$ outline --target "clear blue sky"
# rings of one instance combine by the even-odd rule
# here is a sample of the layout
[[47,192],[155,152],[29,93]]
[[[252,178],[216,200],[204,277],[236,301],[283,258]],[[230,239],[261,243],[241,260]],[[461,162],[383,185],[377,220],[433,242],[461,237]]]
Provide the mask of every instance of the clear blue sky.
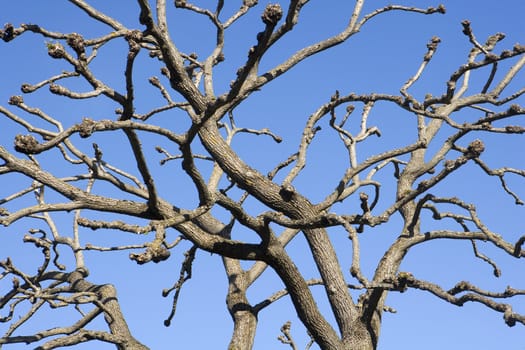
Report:
[[[338,89],[342,94],[376,92],[395,93],[417,69],[430,38],[437,34],[443,41],[423,80],[412,90],[420,97],[429,92],[439,94],[451,73],[464,63],[470,47],[460,25],[461,20],[469,19],[480,42],[498,31],[507,34],[500,50],[525,41],[523,18],[525,6],[522,0],[480,1],[446,0],[447,14],[427,16],[397,12],[387,13],[370,21],[361,32],[339,47],[309,59],[256,94],[236,111],[237,125],[254,128],[267,127],[285,139],[279,146],[267,138],[241,138],[233,145],[250,165],[266,172],[295,149],[308,116]],[[170,329],[161,325],[170,310],[172,300],[161,298],[161,291],[176,282],[186,244],[172,251],[172,258],[165,263],[137,266],[127,258],[127,254],[86,254],[93,282],[116,284],[120,301],[134,335],[152,349],[225,349],[231,332],[231,322],[225,307],[226,280],[219,257],[200,251],[194,267],[194,276],[182,291],[176,316]],[[379,349],[466,349],[525,349],[525,326],[507,328],[501,315],[472,303],[459,308],[418,292],[390,295],[388,305],[398,310],[396,314],[384,314]],[[524,263],[503,256],[489,247],[479,246],[499,262],[504,276],[495,280],[489,266],[473,258],[469,244],[448,241],[422,247],[409,254],[403,268],[419,277],[441,282],[445,289],[464,279],[479,283],[481,287],[502,290],[509,284],[524,289]],[[513,208],[513,199],[503,194],[496,179],[488,178],[471,167],[451,180],[455,183],[438,189],[441,193],[462,197],[468,202],[480,202],[478,209],[490,228],[513,241],[524,233],[524,225],[515,219],[525,215],[524,207]],[[9,44],[0,43],[0,104],[5,106],[10,95],[19,94],[20,83],[35,83],[68,68],[65,64],[47,57],[44,38],[27,34]],[[66,1],[4,0],[0,14],[0,23],[36,23],[50,30],[82,33],[86,38],[106,33],[108,28],[96,24]],[[345,26],[352,1],[313,1],[305,7],[301,25],[270,53],[261,66],[270,67],[303,46],[333,34]],[[323,198],[339,175],[337,148],[332,141],[334,134],[321,134],[311,153],[312,159],[296,187],[310,195],[313,201]],[[259,16],[267,1],[260,1],[259,5],[226,36],[226,60],[216,73],[216,93],[224,92],[262,27]],[[41,93],[25,97],[28,102],[61,119],[65,126],[78,122],[83,115],[97,119],[114,118],[115,105],[103,99],[70,102]],[[260,314],[255,349],[288,349],[276,341],[281,324],[292,319],[292,329],[301,349],[308,339],[288,300],[284,298]],[[182,51],[208,55],[214,41],[211,25],[195,16],[186,17],[172,9],[170,27],[175,42]],[[366,142],[363,154],[378,152],[401,138],[411,139],[415,130],[409,120],[398,111],[380,108],[372,119],[384,132],[381,142]],[[497,166],[507,164],[524,167],[524,140],[523,136],[506,139],[497,136],[487,141],[486,161]],[[94,71],[118,89],[123,90],[124,80],[125,45],[102,47]],[[379,258],[397,232],[398,223],[394,222],[363,237],[363,270],[372,273]],[[8,228],[0,227],[0,260],[11,254],[22,266],[33,250],[19,245],[27,226],[21,223]],[[138,113],[162,102],[145,81],[150,75],[159,75],[159,65],[140,58],[136,77],[138,89],[143,92],[137,99]],[[158,168],[163,194],[178,206],[196,202],[186,179],[175,179],[163,168]],[[131,28],[142,29],[137,20],[138,6],[135,1],[97,1],[90,2]],[[135,243],[137,238],[118,232],[84,230],[82,241],[96,244]],[[255,303],[283,287],[270,270],[250,290],[251,301]],[[306,253],[303,240],[299,239],[288,247],[308,279],[317,276]],[[105,143],[104,155],[129,169],[118,140],[99,139]],[[14,135],[23,131],[0,117],[0,134],[2,145],[10,145]],[[70,316],[56,312],[41,316],[36,325],[44,328],[58,326]],[[11,177],[1,186],[0,197],[28,183]],[[399,0],[399,4],[427,7],[440,4],[429,0]],[[56,214],[63,231],[71,230],[71,217]],[[344,233],[334,232],[336,246],[348,246]],[[368,1],[365,13],[389,3],[385,1]],[[523,182],[513,181],[514,189],[525,197]],[[78,349],[112,348],[88,343]],[[513,84],[519,87],[525,86],[523,73]],[[514,309],[525,313],[523,297]],[[5,291],[10,281],[1,280],[0,294]],[[51,162],[45,165],[49,170],[62,172]],[[5,346],[5,349],[23,349],[27,346]],[[341,213],[353,208],[342,206],[336,209]],[[349,262],[344,250],[340,250],[341,259]],[[178,165],[168,164],[170,170],[179,171]],[[215,1],[198,1],[203,7]],[[88,86],[73,83],[80,91]],[[262,209],[252,204],[253,214]],[[393,188],[385,183],[387,194]],[[7,329],[0,323],[0,334]],[[239,231],[239,238],[249,234]],[[319,287],[313,291],[321,296]]]

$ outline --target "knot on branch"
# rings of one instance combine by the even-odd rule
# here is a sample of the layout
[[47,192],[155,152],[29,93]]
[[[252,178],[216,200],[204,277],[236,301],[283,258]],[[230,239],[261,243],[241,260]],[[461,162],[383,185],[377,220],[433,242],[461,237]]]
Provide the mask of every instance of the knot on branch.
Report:
[[159,60],[163,60],[163,56],[161,51],[157,49],[150,49],[149,56],[152,58],[157,58]]
[[511,308],[508,306],[505,311],[503,316],[504,320],[507,325],[507,326],[512,327],[516,325],[517,318],[515,313],[513,313]]
[[256,5],[257,5],[258,1],[259,0],[243,0],[243,6],[252,7]]
[[83,278],[85,278],[89,276],[89,270],[85,267],[79,267],[75,269],[75,272],[79,273]]
[[428,44],[427,43],[427,48],[429,49],[433,49],[435,50],[440,42],[441,42],[441,39],[439,37],[435,36],[433,36]]
[[361,192],[359,196],[359,197],[361,204],[360,203],[361,208],[363,211],[363,213],[367,213],[370,212],[370,208],[368,204],[368,200],[369,196],[366,193],[362,192]]
[[220,52],[215,59],[214,64],[217,64],[224,61],[225,60],[225,56],[223,52]]
[[257,51],[257,46],[252,46],[249,50],[248,54],[248,58],[251,59],[254,57]]
[[148,79],[149,83],[156,87],[161,87],[161,83],[158,77],[153,76]]
[[521,126],[511,125],[505,127],[505,131],[508,133],[515,133],[520,134],[525,133],[525,128]]
[[27,83],[23,83],[21,86],[21,91],[24,93],[28,93],[32,92],[36,90],[36,88],[32,86],[33,85]]
[[0,267],[1,267],[6,270],[12,270],[14,266],[13,265],[12,261],[10,257],[7,257],[6,260],[1,260],[0,263]]
[[462,157],[459,158],[455,160],[446,160],[444,163],[444,168],[449,172],[454,170],[460,166],[466,163],[466,158]]
[[89,137],[93,133],[96,122],[93,120],[89,118],[83,118],[82,123],[78,125],[79,135],[81,138],[85,138]]
[[463,34],[467,35],[468,36],[472,35],[471,22],[468,20],[463,20],[461,23],[463,27]]
[[503,50],[500,55],[501,58],[503,59],[508,58],[513,56],[515,54],[510,50]]
[[437,8],[431,8],[436,11],[435,12],[439,13],[444,14],[446,13],[446,9],[444,5],[443,4],[439,4]]
[[167,260],[170,256],[170,251],[162,245],[150,245],[144,252],[139,254],[131,253],[129,256],[130,259],[135,261],[137,264],[142,265],[151,261],[158,263],[162,261]]
[[14,39],[16,35],[15,36],[15,31],[14,26],[10,23],[6,23],[4,26],[3,30],[0,30],[0,36],[4,42],[8,42]]
[[525,45],[517,44],[515,44],[513,48],[514,53],[516,54],[520,54],[524,52],[525,52]]
[[140,50],[140,44],[139,44],[142,40],[143,39],[143,35],[141,31],[137,30],[131,30],[133,31],[128,31],[125,36],[125,38],[128,42],[129,48],[129,53],[128,57],[131,58],[135,56]]
[[290,184],[288,183],[286,183],[282,185],[280,190],[279,193],[282,198],[286,201],[290,201],[292,198],[295,192],[295,188]]
[[55,83],[49,85],[49,91],[54,94],[63,96],[68,94],[68,89]]
[[433,53],[436,51],[438,46],[441,41],[441,40],[439,37],[435,36],[433,36],[427,46],[428,51],[424,57],[425,62],[426,61],[429,61],[432,57]]
[[174,3],[174,4],[176,8],[185,7],[186,3],[186,0],[175,0]]
[[479,157],[483,151],[484,151],[485,147],[482,141],[478,139],[473,141],[468,145],[467,150],[464,154],[464,155],[467,159],[471,159]]
[[16,95],[18,96],[11,96],[8,101],[8,102],[10,105],[14,105],[16,106],[21,105],[24,101],[22,96]]
[[490,36],[487,41],[486,44],[486,46],[490,47],[494,47],[497,43],[498,42],[502,40],[507,36],[503,33],[498,32],[498,33],[495,34]]
[[166,76],[169,80],[171,77],[170,73],[167,67],[162,67],[160,70],[162,75]]
[[26,243],[32,243],[38,248],[50,249],[52,245],[52,242],[48,239],[44,237],[42,238],[35,237],[31,235],[27,234],[23,237],[23,241]]
[[497,55],[491,52],[490,52],[485,55],[485,62],[495,62],[501,58]]
[[15,150],[18,152],[26,154],[35,154],[39,153],[37,150],[39,143],[34,136],[30,135],[20,135],[20,134],[15,136],[14,145]]
[[272,26],[271,27],[275,26],[282,17],[283,13],[282,9],[280,5],[281,4],[268,4],[265,9],[261,17],[262,21],[268,26]]
[[67,40],[67,44],[79,55],[83,54],[85,51],[85,44],[84,39],[80,34],[76,33],[72,33],[68,35]]
[[522,252],[522,247],[525,243],[525,235],[524,235],[515,243],[514,247],[513,256],[519,258]]
[[141,42],[143,38],[143,35],[141,31],[139,30],[131,30],[126,33],[125,38],[128,42],[132,41],[136,43]]
[[49,41],[46,45],[48,50],[48,55],[53,58],[58,59],[62,58],[65,56],[66,52],[64,48],[61,44],[57,42],[53,43]]
[[521,105],[516,104],[512,104],[507,111],[507,112],[509,116],[512,115],[522,114],[525,113],[525,109],[520,106]]
[[399,291],[402,292],[406,291],[408,288],[409,284],[415,281],[415,277],[409,272],[399,272],[399,274],[398,274],[393,282],[394,288]]
[[12,279],[12,283],[13,289],[18,289],[20,286],[20,280],[18,278],[14,277]]

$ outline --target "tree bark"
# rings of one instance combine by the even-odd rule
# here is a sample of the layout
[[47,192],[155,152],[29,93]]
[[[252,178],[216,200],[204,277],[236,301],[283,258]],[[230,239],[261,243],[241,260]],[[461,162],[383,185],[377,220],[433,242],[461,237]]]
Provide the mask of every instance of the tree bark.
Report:
[[120,350],[149,350],[149,348],[141,343],[132,336],[121,310],[118,301],[115,286],[108,284],[98,286],[86,281],[81,271],[76,271],[70,274],[69,282],[74,290],[78,292],[95,292],[99,297],[99,301],[103,307],[104,317],[107,323],[111,333],[121,339],[122,339],[122,342],[116,346]]
[[249,286],[246,273],[242,269],[239,260],[224,257],[223,261],[228,278],[229,284],[226,300],[227,306],[233,321],[234,325],[232,336],[227,350],[235,350],[252,349],[254,342],[257,324],[257,314],[249,303],[246,295],[246,291]]
[[344,350],[375,350],[377,347],[377,341],[378,337],[379,329],[373,329],[372,325],[365,321],[361,319],[356,319],[352,324],[352,336],[344,340]]

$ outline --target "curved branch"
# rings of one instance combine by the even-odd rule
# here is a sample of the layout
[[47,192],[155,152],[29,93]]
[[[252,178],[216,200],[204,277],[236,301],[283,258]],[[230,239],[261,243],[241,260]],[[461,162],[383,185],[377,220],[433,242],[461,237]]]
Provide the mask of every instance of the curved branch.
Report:
[[89,16],[99,22],[106,24],[111,27],[115,30],[124,30],[126,29],[121,23],[97,10],[86,2],[82,0],[68,0],[82,10]]
[[[525,290],[519,290],[509,287],[503,292],[498,293],[485,291],[478,288],[465,281],[457,283],[455,287],[447,292],[438,285],[429,282],[416,279],[411,274],[406,280],[406,286],[430,292],[441,299],[458,306],[462,306],[468,302],[477,302],[503,314],[505,322],[508,326],[513,326],[518,322],[525,325],[525,315],[521,315],[514,312],[511,305],[497,302],[491,299],[506,298],[518,295],[525,295]],[[470,292],[457,297],[455,296],[466,291]]]

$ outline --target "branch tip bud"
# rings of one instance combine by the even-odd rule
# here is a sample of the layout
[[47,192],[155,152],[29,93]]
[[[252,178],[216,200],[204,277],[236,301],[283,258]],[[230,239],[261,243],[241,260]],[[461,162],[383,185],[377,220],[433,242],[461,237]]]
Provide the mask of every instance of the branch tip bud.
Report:
[[20,134],[15,136],[14,147],[16,151],[25,154],[34,154],[38,153],[36,150],[39,144],[39,143],[33,135],[22,135]]
[[281,4],[268,4],[265,9],[261,17],[262,21],[268,26],[275,26],[282,17],[283,13],[282,9],[280,5]]

